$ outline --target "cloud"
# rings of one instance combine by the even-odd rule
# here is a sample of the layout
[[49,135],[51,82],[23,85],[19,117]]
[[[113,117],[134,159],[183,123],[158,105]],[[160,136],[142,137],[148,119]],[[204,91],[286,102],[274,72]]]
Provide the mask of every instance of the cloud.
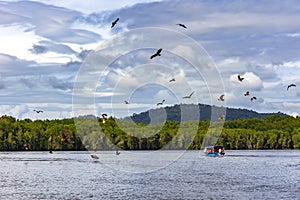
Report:
[[[225,93],[226,103],[231,106],[255,109],[259,111],[270,111],[279,110],[291,113],[300,113],[297,104],[292,103],[288,105],[282,102],[296,102],[300,95],[297,87],[290,91],[286,91],[287,84],[292,83],[299,85],[298,76],[300,72],[299,53],[299,34],[300,18],[297,6],[298,1],[290,0],[284,2],[263,0],[259,2],[243,1],[230,1],[221,4],[215,1],[200,1],[195,0],[177,1],[138,1],[134,0],[118,3],[110,1],[93,1],[88,4],[77,1],[42,1],[37,2],[27,1],[7,1],[0,4],[0,87],[2,96],[1,103],[10,106],[10,113],[25,112],[20,107],[16,108],[13,106],[23,104],[30,107],[29,103],[48,103],[53,116],[67,116],[71,110],[73,84],[81,85],[90,92],[94,92],[100,104],[109,105],[114,100],[121,110],[124,99],[132,99],[132,112],[148,108],[164,98],[171,104],[178,102],[171,96],[174,94],[180,97],[195,90],[195,97],[188,101],[194,103],[197,97],[202,103],[221,103],[216,100],[220,93]],[[91,67],[83,70],[85,62],[98,50],[103,50],[103,56],[88,63]],[[247,90],[258,97],[257,101],[251,102],[242,95]],[[148,57],[159,48],[163,48],[162,56],[151,61]],[[117,16],[121,19],[114,29],[110,28],[111,23]],[[98,86],[96,90],[88,85],[91,76]],[[146,27],[158,27],[155,30],[142,34],[142,29],[149,31]],[[243,82],[237,82],[237,73],[246,78]],[[189,28],[183,29],[175,24],[184,23]],[[135,28],[140,28],[138,34],[132,34]],[[174,77],[176,81],[169,84],[168,80]],[[104,68],[100,63],[112,63]],[[66,109],[59,108],[58,103],[62,104]],[[195,51],[197,45],[203,51]],[[110,109],[101,107],[104,112]],[[112,39],[120,37],[121,32],[122,39]],[[76,75],[82,76],[77,80]],[[29,110],[26,116],[30,117]],[[51,117],[46,114],[42,117]],[[213,63],[217,63],[217,69]]]
[[56,89],[65,90],[63,91],[67,90],[71,90],[73,87],[73,83],[69,81],[61,79],[57,79],[59,78],[52,76],[48,76],[44,78],[46,83],[50,85],[52,88]]
[[50,51],[53,52],[63,54],[72,54],[76,53],[76,52],[72,50],[69,46],[52,42],[48,41],[39,41],[39,44],[34,44],[31,49],[28,50],[35,54],[42,54]]

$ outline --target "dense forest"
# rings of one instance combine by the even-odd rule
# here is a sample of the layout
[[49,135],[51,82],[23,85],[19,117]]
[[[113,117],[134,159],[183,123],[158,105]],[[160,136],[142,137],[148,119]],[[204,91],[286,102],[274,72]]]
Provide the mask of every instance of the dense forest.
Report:
[[220,133],[215,136],[217,140],[214,143],[222,145],[227,149],[300,149],[300,118],[296,118],[289,116],[273,115],[260,119],[257,118],[233,120],[218,122],[213,122],[206,120],[182,122],[170,121],[166,121],[162,124],[147,124],[137,123],[127,120],[116,119],[111,117],[104,122],[99,118],[82,117],[78,118],[47,120],[35,120],[25,119],[21,120],[8,116],[3,116],[0,120],[0,151],[23,150],[84,150],[111,150],[119,148],[126,150],[146,150],[169,149],[202,149],[203,140],[209,136],[213,136],[216,131],[220,129]]

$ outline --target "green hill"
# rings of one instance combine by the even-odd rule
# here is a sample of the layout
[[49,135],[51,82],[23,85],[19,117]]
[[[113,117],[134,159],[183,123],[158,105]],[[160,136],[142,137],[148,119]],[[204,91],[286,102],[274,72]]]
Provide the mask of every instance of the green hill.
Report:
[[253,110],[230,108],[224,107],[212,106],[204,104],[177,104],[177,105],[154,109],[127,117],[126,116],[125,120],[132,120],[137,123],[150,124],[155,124],[160,123],[165,120],[170,121],[174,121],[178,122],[198,120],[204,120],[217,121],[219,117],[223,114],[225,114],[225,120],[249,119],[254,118],[262,119],[268,116],[277,115],[283,116],[287,116],[286,114],[278,112],[279,113],[259,113]]

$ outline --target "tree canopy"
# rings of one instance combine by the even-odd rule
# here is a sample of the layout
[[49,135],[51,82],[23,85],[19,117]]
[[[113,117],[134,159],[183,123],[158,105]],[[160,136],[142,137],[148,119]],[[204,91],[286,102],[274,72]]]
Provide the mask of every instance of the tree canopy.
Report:
[[0,122],[0,151],[25,150],[87,150],[111,150],[119,148],[126,150],[146,150],[169,149],[201,149],[204,138],[221,127],[221,134],[217,136],[216,144],[222,145],[227,149],[300,149],[300,118],[296,118],[289,116],[273,115],[261,119],[257,118],[232,120],[223,122],[212,122],[207,120],[179,122],[175,121],[166,121],[162,124],[149,124],[137,123],[124,119],[108,118],[104,124],[100,118],[77,118],[46,120],[16,119],[10,116],[3,116]]

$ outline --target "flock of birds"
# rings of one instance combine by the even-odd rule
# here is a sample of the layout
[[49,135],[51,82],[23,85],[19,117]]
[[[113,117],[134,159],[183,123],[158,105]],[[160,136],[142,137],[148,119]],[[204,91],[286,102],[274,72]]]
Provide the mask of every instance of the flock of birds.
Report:
[[[164,49],[160,48],[155,53],[150,56],[150,59],[154,59],[156,57],[161,56],[162,50]],[[106,123],[105,122],[107,118],[107,114],[104,113],[101,115],[102,123]],[[115,27],[118,22],[120,19],[118,18],[114,20],[111,25],[111,28]],[[181,97],[184,99],[188,99],[191,98],[195,91],[194,91],[189,94],[189,95]],[[218,100],[221,101],[225,101],[225,94],[223,94],[219,96]],[[218,121],[224,121],[225,119],[225,114],[223,114],[219,116]],[[238,75],[237,78],[239,82],[240,82],[244,81],[245,78],[240,75]],[[287,91],[292,87],[296,87],[296,84],[292,83],[287,86]],[[179,23],[175,25],[177,25],[183,28],[187,29],[187,26],[183,24]],[[92,159],[99,159],[99,157],[97,155],[93,154],[91,155],[90,155]],[[157,103],[156,105],[158,106],[162,106],[164,104],[165,100],[161,100],[163,101]],[[43,110],[39,110],[35,109],[33,111],[39,114],[39,113],[43,113]],[[244,94],[244,96],[250,96],[250,92],[248,91],[247,90]],[[251,96],[250,100],[252,101],[257,99],[257,97],[255,96]],[[120,151],[116,150],[115,155],[120,155]],[[169,80],[169,82],[173,82],[177,81],[173,78]],[[129,101],[125,100],[125,104],[129,104]],[[50,150],[49,153],[52,153],[52,150]],[[0,118],[1,119],[4,117],[2,116]]]

